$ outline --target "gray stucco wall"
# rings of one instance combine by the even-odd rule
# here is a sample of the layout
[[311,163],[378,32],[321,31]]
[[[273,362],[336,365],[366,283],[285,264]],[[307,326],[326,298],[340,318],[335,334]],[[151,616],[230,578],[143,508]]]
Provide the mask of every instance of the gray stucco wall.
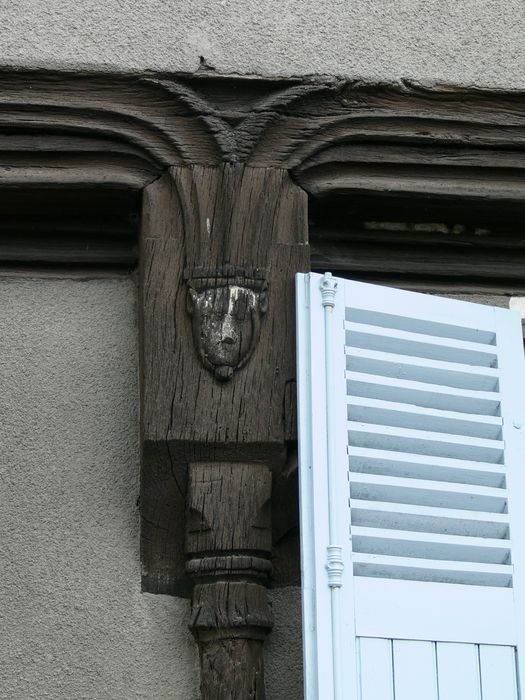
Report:
[[525,4],[520,0],[371,0],[213,0],[198,3],[194,0],[82,0],[19,0],[0,0],[0,53],[2,65],[41,68],[115,70],[120,71],[195,71],[201,56],[219,72],[246,74],[279,75],[330,74],[376,82],[395,82],[406,79],[430,83],[444,83],[504,88],[525,88]]
[[[12,278],[0,278],[0,571],[0,698],[7,700],[135,700],[195,700],[198,696],[198,664],[196,648],[188,631],[188,601],[177,598],[144,594],[140,592],[139,523],[137,504],[139,471],[136,289],[133,279],[64,280],[48,278]],[[269,700],[302,700],[300,609],[300,590],[291,588],[271,592],[277,625],[267,650],[267,683]]]
[[138,426],[137,345],[134,283],[129,279],[87,281],[0,279],[0,526],[0,547],[0,697],[9,700],[48,699],[131,700],[135,698],[191,700],[197,697],[198,669],[196,653],[187,626],[188,601],[167,597],[141,594],[138,537]]
[[303,680],[301,614],[301,588],[289,587],[274,590],[270,592],[274,616],[274,628],[266,643],[265,668],[266,687],[268,700],[303,700]]

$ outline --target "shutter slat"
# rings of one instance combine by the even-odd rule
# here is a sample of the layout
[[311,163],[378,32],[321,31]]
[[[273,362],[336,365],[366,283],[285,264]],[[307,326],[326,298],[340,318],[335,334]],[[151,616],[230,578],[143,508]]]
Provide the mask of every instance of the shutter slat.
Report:
[[499,370],[487,367],[477,367],[465,364],[442,361],[396,354],[377,350],[345,347],[347,355],[346,362],[347,370],[376,375],[423,382],[445,386],[482,391],[492,391],[497,390],[499,374]]
[[501,438],[502,418],[495,416],[489,416],[417,407],[409,404],[359,397],[348,397],[348,416],[349,421],[410,428],[492,439]]
[[345,325],[347,346],[395,353],[451,362],[456,362],[478,366],[497,367],[497,355],[495,349],[491,346],[471,342],[414,333],[387,328],[380,328],[346,321]]
[[476,484],[501,488],[505,486],[505,466],[500,464],[462,460],[406,453],[397,453],[379,449],[348,446],[350,472],[376,474],[382,474],[386,476],[397,476],[418,479],[430,479],[454,483]]
[[371,576],[381,578],[391,578],[473,585],[501,587],[509,587],[512,581],[512,565],[505,565],[424,559],[409,558],[392,556],[355,553],[353,558],[354,574],[358,576]]
[[503,456],[504,443],[500,440],[490,440],[465,436],[449,435],[441,433],[380,425],[359,423],[350,421],[348,425],[348,434],[349,444],[361,447],[368,447],[403,452],[431,455],[450,458],[475,460],[500,463]]
[[499,393],[467,390],[427,383],[386,377],[363,373],[347,371],[346,375],[348,396],[358,396],[410,404],[431,408],[487,415],[496,415],[499,411],[501,400]]
[[509,516],[505,513],[487,513],[465,510],[371,501],[365,501],[357,499],[350,499],[352,526],[356,525],[388,529],[417,531],[492,538],[508,538],[509,532]]
[[459,509],[500,513],[505,512],[507,497],[505,489],[471,485],[455,484],[418,479],[409,479],[401,477],[391,477],[363,474],[357,474],[352,477],[350,484],[350,497],[364,500],[381,501]]
[[482,344],[495,344],[495,330],[486,330],[453,323],[439,323],[425,318],[425,319],[374,311],[369,309],[348,307],[345,311],[345,317],[346,321],[369,325],[406,331],[441,337],[467,341]]
[[510,555],[510,544],[508,540],[486,538],[416,532],[354,526],[352,530],[352,541],[353,551],[362,553],[375,554],[390,554],[395,556],[423,558],[441,560],[453,560],[502,564],[508,564]]

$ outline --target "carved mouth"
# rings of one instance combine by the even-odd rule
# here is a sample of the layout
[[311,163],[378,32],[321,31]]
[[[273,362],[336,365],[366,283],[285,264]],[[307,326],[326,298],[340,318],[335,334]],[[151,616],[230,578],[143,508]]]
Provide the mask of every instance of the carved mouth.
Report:
[[233,374],[233,367],[226,365],[222,365],[214,367],[214,373],[216,378],[221,381],[226,381],[230,380]]
[[216,347],[206,353],[207,360],[212,364],[216,366],[228,365],[231,366],[236,366],[240,359],[240,347],[237,345],[231,345],[229,346],[224,346]]

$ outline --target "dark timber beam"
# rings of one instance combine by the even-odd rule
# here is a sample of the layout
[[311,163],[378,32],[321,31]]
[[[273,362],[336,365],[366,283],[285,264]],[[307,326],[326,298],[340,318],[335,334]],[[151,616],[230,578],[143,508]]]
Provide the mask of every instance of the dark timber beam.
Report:
[[[143,561],[147,561],[146,586],[159,590],[172,575],[174,562],[178,562],[182,590],[185,570],[193,585],[191,627],[200,648],[202,697],[207,700],[264,698],[262,644],[273,623],[265,589],[270,579],[272,541],[270,504],[273,474],[279,474],[285,463],[294,396],[294,272],[308,269],[309,259],[306,237],[306,194],[290,181],[286,170],[226,164],[216,167],[194,166],[173,168],[145,191],[141,257],[143,470],[141,502],[143,517]],[[173,528],[183,529],[182,511],[186,510],[185,537],[173,537]]]

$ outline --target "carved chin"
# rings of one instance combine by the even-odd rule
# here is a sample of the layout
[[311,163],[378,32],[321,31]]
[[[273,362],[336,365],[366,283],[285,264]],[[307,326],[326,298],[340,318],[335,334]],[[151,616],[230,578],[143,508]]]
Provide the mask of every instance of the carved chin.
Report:
[[221,381],[226,381],[230,380],[234,372],[234,368],[228,365],[223,365],[219,366],[214,366],[214,374],[217,379]]
[[242,359],[245,353],[243,348],[238,345],[232,344],[234,345],[210,345],[204,348],[204,355],[209,364],[215,367],[229,366],[234,367],[238,366]]

